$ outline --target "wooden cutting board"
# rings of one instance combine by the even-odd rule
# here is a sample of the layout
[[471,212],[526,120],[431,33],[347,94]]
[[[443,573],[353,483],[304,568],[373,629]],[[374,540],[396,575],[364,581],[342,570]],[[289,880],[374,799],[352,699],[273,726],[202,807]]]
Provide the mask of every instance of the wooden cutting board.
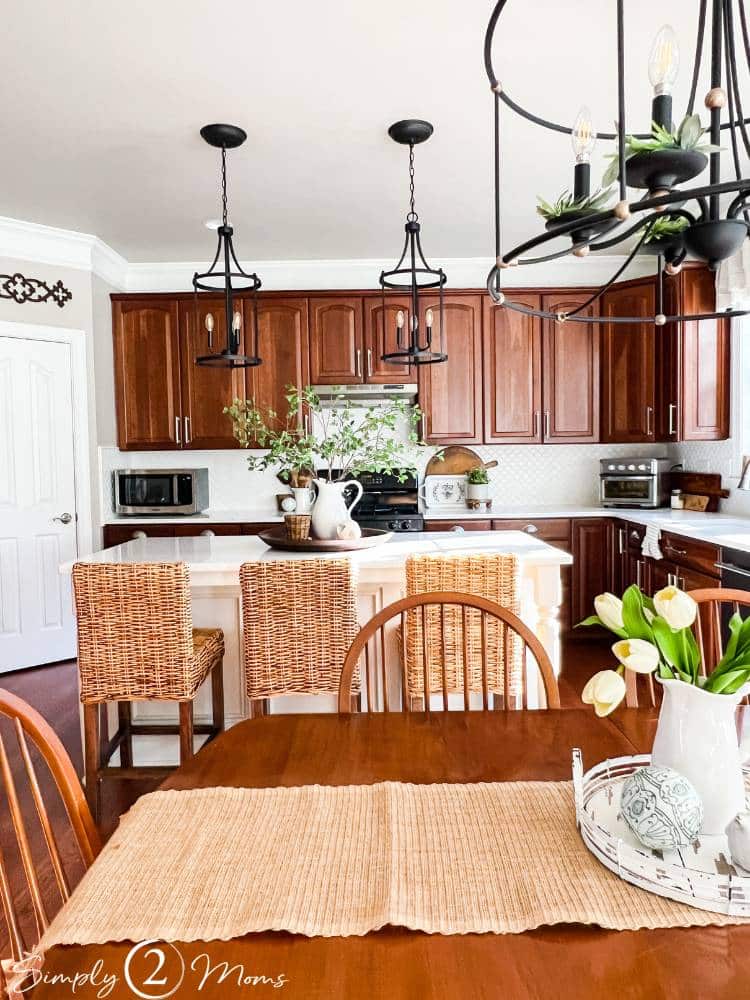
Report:
[[448,446],[437,453],[429,461],[425,470],[425,475],[464,475],[477,466],[489,469],[497,466],[497,460],[485,464],[476,451],[464,446]]
[[721,474],[699,473],[678,470],[674,470],[670,473],[671,489],[680,489],[683,494],[708,497],[709,501],[706,510],[713,513],[718,510],[720,499],[727,498],[730,494],[728,489],[723,489],[721,485]]

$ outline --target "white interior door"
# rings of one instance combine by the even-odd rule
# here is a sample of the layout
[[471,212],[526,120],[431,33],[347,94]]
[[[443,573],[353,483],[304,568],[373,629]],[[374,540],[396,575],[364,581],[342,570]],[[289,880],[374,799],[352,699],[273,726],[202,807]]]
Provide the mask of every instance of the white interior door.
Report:
[[0,336],[0,673],[73,657],[75,653],[75,628],[69,575],[60,575],[59,565],[77,556],[71,355],[69,344]]

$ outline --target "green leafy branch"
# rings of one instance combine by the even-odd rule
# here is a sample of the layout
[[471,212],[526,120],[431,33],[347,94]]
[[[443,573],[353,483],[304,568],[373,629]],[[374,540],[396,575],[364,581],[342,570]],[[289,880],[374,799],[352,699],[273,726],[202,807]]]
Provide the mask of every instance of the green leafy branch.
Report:
[[593,213],[603,210],[612,193],[610,187],[605,190],[598,190],[591,195],[577,198],[568,190],[564,191],[554,203],[550,203],[541,197],[537,195],[537,213],[548,221],[558,219],[572,212],[586,212]]
[[[625,160],[637,154],[663,150],[678,149],[705,153],[720,152],[722,147],[700,141],[705,133],[698,114],[693,114],[685,117],[674,132],[655,122],[651,125],[651,139],[642,139],[629,135],[625,137]],[[617,179],[619,174],[619,155],[617,151],[606,155],[610,162],[602,178],[602,186],[612,185]]]

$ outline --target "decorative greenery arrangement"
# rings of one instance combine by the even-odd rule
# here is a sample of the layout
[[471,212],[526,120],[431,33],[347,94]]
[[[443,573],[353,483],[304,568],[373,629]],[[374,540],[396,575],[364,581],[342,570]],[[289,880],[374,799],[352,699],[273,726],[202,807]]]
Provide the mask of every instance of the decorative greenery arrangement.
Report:
[[558,220],[573,212],[582,212],[593,213],[604,210],[611,195],[611,187],[604,190],[597,190],[594,194],[576,199],[569,190],[565,190],[552,205],[537,195],[537,213],[548,221]]
[[469,471],[467,475],[468,483],[474,485],[487,485],[489,482],[489,476],[487,470],[481,466],[476,466]]
[[[292,474],[326,466],[328,481],[342,481],[364,471],[408,474],[405,470],[414,465],[416,448],[423,446],[416,431],[422,411],[402,400],[393,400],[375,407],[354,407],[349,399],[334,389],[334,398],[324,405],[310,386],[300,390],[288,385],[286,396],[288,411],[282,424],[273,409],[256,407],[253,401],[236,399],[223,411],[232,419],[234,436],[243,447],[265,449],[265,454],[248,456],[248,466],[251,472],[281,467]],[[299,412],[305,411],[321,430],[317,438],[299,426]],[[408,426],[407,442],[397,439],[394,434],[403,420]]]
[[692,629],[699,608],[691,596],[673,586],[662,589],[650,599],[635,584],[625,591],[622,600],[609,593],[597,596],[594,601],[596,613],[576,626],[603,626],[619,637],[611,648],[620,665],[616,670],[603,670],[591,677],[582,693],[582,702],[594,705],[597,716],[609,715],[625,697],[626,687],[623,674],[626,668],[640,674],[656,672],[661,679],[681,681],[715,694],[734,694],[750,680],[750,617],[744,621],[737,612],[732,616],[729,625],[731,635],[722,658],[706,677],[700,676],[701,654]]
[[[637,154],[665,150],[695,151],[705,153],[721,151],[721,147],[700,142],[704,132],[698,113],[684,117],[677,130],[673,132],[652,121],[651,139],[640,139],[633,136],[625,136],[625,152],[626,160]],[[604,174],[602,180],[604,186],[612,184],[616,181],[619,173],[619,160],[618,151],[606,155],[611,161]]]
[[672,238],[680,234],[689,227],[689,222],[684,216],[679,216],[674,218],[664,215],[660,215],[652,222],[644,239],[644,243],[651,243],[659,240]]

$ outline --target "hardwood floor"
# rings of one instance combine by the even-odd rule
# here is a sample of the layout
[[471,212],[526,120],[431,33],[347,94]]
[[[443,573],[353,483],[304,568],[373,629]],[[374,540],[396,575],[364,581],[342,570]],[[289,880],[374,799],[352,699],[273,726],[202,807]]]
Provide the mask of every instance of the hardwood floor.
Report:
[[[38,710],[52,725],[69,753],[79,776],[83,774],[82,750],[76,666],[75,660],[0,676],[0,686],[23,698]],[[612,660],[607,640],[576,639],[563,641],[561,674],[559,681],[562,708],[580,707],[580,693],[587,679],[598,670],[610,665]],[[154,781],[125,782],[109,781],[104,784],[101,831],[105,840],[115,830],[119,819],[139,797],[157,787]],[[23,876],[20,858],[5,846],[15,843],[5,801],[0,806],[0,840],[16,898],[26,897],[21,888]],[[48,862],[40,867],[43,895],[52,915],[59,906],[54,874]],[[62,833],[68,828],[62,806],[55,796],[49,803],[54,828]],[[72,842],[63,840],[62,847],[64,860],[75,883],[79,875],[73,874],[77,864],[75,848]],[[40,831],[32,828],[30,832],[35,856],[43,856],[44,849]],[[18,760],[14,759],[15,739],[5,726],[1,729],[15,770]],[[8,954],[7,940],[4,921],[0,918],[0,957]],[[21,911],[25,927],[31,928],[31,911],[28,903]],[[34,931],[28,930],[30,940],[34,939]]]

